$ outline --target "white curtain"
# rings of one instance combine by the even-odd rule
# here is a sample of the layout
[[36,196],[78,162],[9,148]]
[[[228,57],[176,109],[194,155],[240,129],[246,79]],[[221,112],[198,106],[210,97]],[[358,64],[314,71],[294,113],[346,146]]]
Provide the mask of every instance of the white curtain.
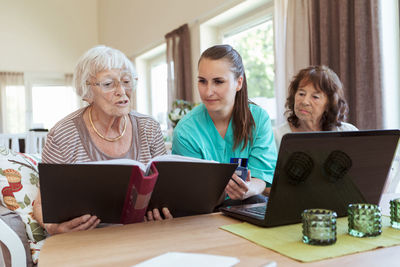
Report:
[[5,124],[4,126],[5,120],[5,105],[4,100],[5,102],[5,97],[6,87],[9,86],[24,86],[24,77],[23,73],[17,72],[0,72],[0,106],[1,104],[0,113],[0,133],[4,132],[5,128]]
[[275,89],[277,104],[277,125],[282,124],[286,119],[284,116],[286,99],[287,95],[287,90],[291,80],[296,73],[301,69],[310,65],[310,34],[311,4],[310,0],[274,0],[274,17],[275,39]]
[[73,74],[69,73],[65,73],[67,74],[64,74],[65,85],[67,86],[74,87],[73,82]]
[[[68,73],[64,74],[64,82],[65,86],[70,87],[74,90],[72,91],[76,93],[73,82],[73,74],[71,73]],[[77,105],[80,109],[80,107],[84,107],[87,103],[83,101],[80,97],[76,97]]]

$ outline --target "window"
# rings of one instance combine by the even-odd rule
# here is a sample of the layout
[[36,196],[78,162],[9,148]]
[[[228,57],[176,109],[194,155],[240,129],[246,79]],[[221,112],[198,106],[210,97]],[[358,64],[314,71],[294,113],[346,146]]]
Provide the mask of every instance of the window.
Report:
[[6,86],[2,96],[3,125],[5,133],[25,133],[28,129],[41,127],[49,129],[53,127],[55,123],[70,113],[82,106],[82,102],[76,94],[71,86],[65,86],[66,82],[63,74],[40,74],[24,73],[25,86]]
[[164,61],[157,64],[152,65],[150,69],[151,83],[151,94],[152,104],[151,102],[152,111],[151,113],[158,122],[160,123],[162,131],[166,131],[168,126],[167,123],[168,99],[167,76],[167,65],[164,59]]
[[247,81],[248,94],[250,99],[268,112],[270,117],[273,122],[276,120],[276,105],[274,87],[274,56],[273,33],[273,24],[271,18],[254,26],[250,26],[239,32],[229,33],[224,34],[223,43],[229,44],[237,50],[242,57],[243,62],[245,69]]
[[277,117],[277,105],[275,95],[274,81],[275,77],[274,64],[274,43],[273,20],[273,1],[245,1],[218,15],[201,24],[200,29],[200,45],[202,51],[213,45],[220,44],[229,44],[237,50],[242,57],[246,73],[248,93],[250,100],[267,110],[273,125],[275,125]]
[[10,133],[20,133],[25,132],[26,119],[25,117],[26,113],[25,94],[25,86],[6,86],[5,99],[4,103],[5,107],[5,112],[4,116],[5,120],[5,132]]
[[167,135],[168,121],[167,113],[168,111],[168,92],[166,55],[166,45],[163,44],[137,57],[135,61],[137,69],[139,80],[138,88],[136,94],[136,108],[138,112],[150,115],[159,122],[164,135]]
[[32,117],[33,115],[32,125],[43,125],[43,127],[49,129],[54,126],[54,124],[67,115],[72,112],[79,108],[79,100],[72,87],[64,86],[32,86]]

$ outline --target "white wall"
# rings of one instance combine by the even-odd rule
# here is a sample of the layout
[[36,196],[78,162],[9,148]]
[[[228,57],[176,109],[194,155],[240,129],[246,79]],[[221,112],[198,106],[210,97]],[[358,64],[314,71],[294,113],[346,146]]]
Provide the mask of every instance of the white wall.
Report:
[[97,14],[98,0],[19,0],[15,1],[11,0],[0,0],[0,71],[46,72],[72,72],[78,58],[87,50],[98,43],[98,27]]
[[164,35],[184,24],[188,22],[190,27],[198,20],[202,20],[238,3],[244,0],[164,0],[115,0],[111,1],[107,0],[99,0],[99,42],[114,47],[121,50],[129,56],[135,56],[161,43],[164,39]]
[[114,47],[122,51],[132,58],[162,43],[166,33],[188,22],[191,29],[193,55],[193,71],[197,69],[196,63],[200,54],[199,24],[215,15],[245,0],[204,0],[200,1],[192,0],[81,0],[16,0],[0,0],[0,71],[46,72],[72,72],[78,58],[89,48],[99,43]]
[[214,16],[244,1],[244,0],[154,0],[115,0],[111,1],[105,0],[99,0],[99,39],[100,43],[116,48],[122,51],[132,59],[146,51],[163,43],[165,34],[177,28],[186,23],[189,24],[191,35],[192,59],[193,81],[193,90],[195,103],[200,101],[196,87],[197,87],[197,61],[200,55],[200,24]]

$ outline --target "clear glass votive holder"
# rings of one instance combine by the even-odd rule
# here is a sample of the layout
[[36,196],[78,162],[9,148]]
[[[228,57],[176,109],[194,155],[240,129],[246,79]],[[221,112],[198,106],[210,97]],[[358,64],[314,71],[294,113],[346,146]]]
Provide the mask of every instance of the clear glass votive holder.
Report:
[[336,243],[336,221],[337,215],[335,211],[324,209],[308,209],[303,211],[302,215],[303,237],[303,242],[307,244],[314,245],[330,245]]
[[357,237],[368,237],[377,236],[381,234],[382,230],[381,214],[381,210],[378,205],[370,204],[366,204],[361,203],[357,204],[350,204],[347,211],[348,213],[348,234]]
[[390,219],[391,225],[393,228],[400,229],[400,198],[398,198],[396,199],[390,200]]

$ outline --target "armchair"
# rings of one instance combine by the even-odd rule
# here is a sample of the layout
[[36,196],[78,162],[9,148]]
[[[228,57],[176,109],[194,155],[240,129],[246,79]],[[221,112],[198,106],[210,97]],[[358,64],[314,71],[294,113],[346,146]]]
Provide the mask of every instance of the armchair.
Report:
[[37,222],[33,216],[32,209],[32,203],[37,195],[39,188],[39,180],[37,167],[40,158],[22,153],[15,152],[5,147],[0,147],[0,234],[1,247],[5,260],[6,266],[34,266],[37,262],[40,250],[46,236],[44,231]]
[[0,205],[0,228],[1,236],[0,234],[1,248],[2,252],[4,261],[6,267],[13,266],[33,266],[32,258],[30,254],[30,250],[27,239],[26,235],[25,226],[18,214],[15,213]]

